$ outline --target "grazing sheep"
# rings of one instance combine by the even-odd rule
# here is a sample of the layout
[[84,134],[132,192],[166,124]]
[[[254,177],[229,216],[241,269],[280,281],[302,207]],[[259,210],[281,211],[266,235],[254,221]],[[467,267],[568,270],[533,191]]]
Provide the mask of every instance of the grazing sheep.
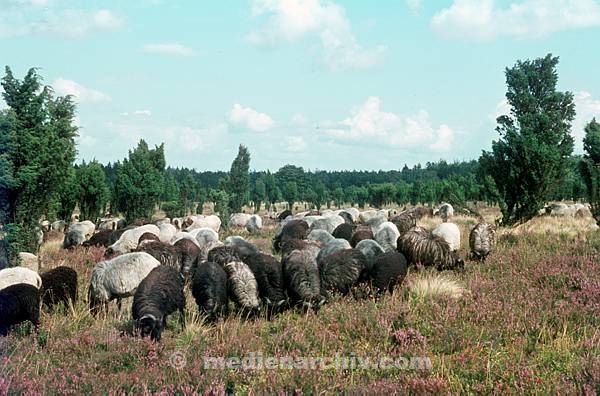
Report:
[[434,235],[426,230],[416,227],[406,233],[398,239],[398,251],[405,255],[409,263],[414,265],[420,264],[426,267],[433,266],[439,270],[463,268],[465,263],[459,256],[457,252],[453,252],[447,242],[442,238]]
[[281,222],[282,221],[286,219],[288,217],[293,215],[291,211],[289,210],[284,210],[284,211],[280,213],[277,217],[277,220]]
[[354,223],[354,219],[352,215],[348,212],[344,210],[340,211],[339,212],[337,215],[343,218],[346,224],[351,225],[351,227]]
[[344,295],[348,294],[353,286],[357,284],[360,279],[365,277],[363,273],[367,267],[366,258],[361,251],[354,249],[348,249],[335,252],[318,261],[320,275],[321,289],[326,291],[339,292]]
[[331,216],[315,220],[310,226],[310,230],[321,229],[326,231],[332,234],[335,229],[341,224],[346,223],[343,217],[336,215]]
[[294,239],[290,239],[283,244],[281,248],[281,255],[282,259],[286,257],[289,253],[295,250],[305,250],[309,252],[315,259],[321,250],[321,246],[319,242],[313,241]]
[[219,236],[217,232],[210,228],[200,228],[198,229],[192,230],[191,234],[195,236],[196,240],[201,248],[206,245],[210,242],[214,242],[219,240]]
[[309,228],[310,230],[312,226],[317,220],[324,220],[326,217],[318,215],[310,215],[308,216],[303,217],[300,219],[304,221],[308,224]]
[[120,219],[116,218],[106,218],[104,219],[100,219],[100,223],[98,224],[97,228],[99,231],[104,230],[108,230],[113,231],[117,229],[118,220]]
[[259,253],[259,249],[253,244],[247,241],[243,238],[239,236],[231,236],[225,239],[225,246],[229,246],[233,248],[236,252],[239,258],[243,260],[247,256]]
[[33,271],[38,272],[39,272],[40,265],[39,260],[37,256],[31,253],[25,252],[20,252],[18,253],[19,261],[19,265],[24,268],[27,268]]
[[390,221],[392,223],[396,226],[400,234],[403,234],[409,230],[417,225],[416,222],[418,216],[416,210],[410,210],[402,213],[398,215],[393,217]]
[[86,221],[78,222],[71,225],[68,229],[65,235],[63,242],[63,248],[68,249],[80,245],[85,241],[89,239],[94,233],[95,229],[95,225],[90,221]]
[[224,246],[224,244],[220,241],[210,241],[205,245],[200,248],[200,254],[198,257],[198,262],[207,261],[208,257],[208,253],[213,249],[217,247]]
[[155,220],[154,223],[156,225],[160,227],[160,225],[165,224],[171,224],[171,219],[167,217],[164,218]]
[[36,330],[36,332],[39,326],[40,294],[38,288],[28,284],[18,283],[0,290],[0,335],[6,336],[11,326],[27,321],[31,322]]
[[432,231],[433,235],[440,237],[446,241],[450,247],[451,251],[456,251],[460,249],[460,229],[456,224],[452,223],[443,223],[439,225]]
[[350,207],[352,208],[347,208],[343,211],[351,215],[352,221],[353,223],[357,223],[359,221],[360,211],[356,208]]
[[42,284],[42,280],[38,274],[38,273],[27,268],[21,267],[12,267],[0,270],[0,290],[1,290],[12,285],[22,283],[29,284],[39,289]]
[[90,238],[82,243],[82,246],[86,247],[97,246],[107,247],[111,244],[110,242],[111,234],[114,232],[111,230],[101,230],[90,237]]
[[450,218],[454,216],[454,210],[451,204],[445,203],[439,207],[437,211],[437,215],[442,218],[443,221],[445,222]]
[[253,273],[247,265],[240,261],[232,261],[224,265],[224,269],[228,277],[228,288],[229,294],[234,302],[247,314],[254,314],[259,311],[258,286],[256,279]]
[[267,314],[271,315],[283,310],[287,298],[285,292],[281,262],[274,257],[266,254],[258,253],[246,257],[243,261],[250,269],[253,273],[257,281],[259,297],[263,300],[267,308]]
[[159,228],[152,224],[148,224],[141,226],[125,231],[120,237],[117,241],[107,248],[105,255],[107,257],[116,253],[122,254],[130,252],[137,248],[139,239],[143,234],[147,232],[152,233],[158,236],[159,234]]
[[377,294],[385,293],[387,290],[391,294],[393,294],[393,290],[396,285],[400,285],[407,274],[407,262],[406,258],[403,254],[396,252],[386,252],[376,257],[373,265],[370,271],[371,285],[377,290]]
[[232,213],[229,219],[229,224],[228,222],[229,227],[237,227],[241,228],[245,227],[251,216],[250,214],[242,213]]
[[63,220],[57,220],[52,223],[50,228],[52,231],[63,232],[64,234],[66,227],[67,229],[67,223]]
[[200,248],[199,244],[195,237],[195,236],[190,233],[186,232],[182,232],[180,231],[171,239],[170,243],[174,245],[176,243],[181,240],[186,239],[191,241],[197,246]]
[[171,267],[164,266],[160,266],[153,269],[140,283],[134,295],[132,307],[132,315],[136,329],[140,330],[140,335],[143,337],[150,335],[151,339],[156,341],[160,341],[162,331],[166,326],[168,315],[178,310],[180,314],[181,323],[184,324],[185,297],[183,289],[184,285],[183,279],[179,271]]
[[241,261],[240,257],[238,256],[236,251],[233,247],[227,246],[218,246],[220,247],[215,247],[208,252],[207,261],[216,263],[224,267],[227,264],[231,262]]
[[375,241],[370,239],[360,241],[356,246],[355,249],[362,252],[366,259],[366,268],[370,271],[377,257],[385,253],[384,249]]
[[289,240],[294,239],[305,239],[307,235],[309,227],[305,221],[301,220],[291,220],[281,227],[279,231],[273,239],[273,250],[278,253],[281,249],[282,244]]
[[215,215],[204,216],[202,215],[195,215],[197,216],[192,216],[186,219],[183,224],[188,232],[196,229],[203,228],[209,228],[218,233],[221,226],[221,221],[219,217]]
[[138,248],[142,245],[149,242],[161,242],[158,236],[155,234],[149,232],[145,232],[147,233],[142,234],[138,240]]
[[349,242],[344,239],[334,239],[326,244],[320,251],[317,256],[317,260],[318,264],[322,259],[338,251],[342,250],[351,249]]
[[366,223],[366,225],[370,227],[374,234],[376,231],[380,226],[388,221],[386,217],[381,216],[377,216],[369,219]]
[[113,231],[110,235],[109,242],[109,246],[117,242],[120,238],[126,231],[131,230],[137,228],[137,226],[132,225],[127,227],[126,227]]
[[170,242],[171,239],[177,234],[177,230],[175,226],[171,224],[165,223],[158,225],[159,231],[158,237],[161,242],[166,243]]
[[381,214],[376,210],[366,210],[368,211],[364,211],[359,214],[359,219],[360,223],[365,224],[371,219],[375,217],[381,216]]
[[300,304],[306,309],[311,309],[318,311],[321,305],[325,302],[325,298],[321,295],[320,276],[315,256],[309,249],[303,249],[301,250],[293,250],[283,257],[282,262],[282,268],[285,287],[292,303],[296,304]]
[[332,240],[335,239],[331,234],[324,230],[311,230],[307,237],[307,240],[319,242],[321,245],[325,245]]
[[119,310],[120,308],[120,299],[132,296],[135,292],[141,281],[149,274],[151,270],[160,265],[159,261],[147,253],[143,252],[133,252],[124,254],[108,260],[97,263],[92,272],[90,284],[88,291],[88,297],[91,313],[96,314],[101,304],[107,309],[108,303],[114,299],[118,300]]
[[69,301],[74,306],[76,302],[77,296],[78,277],[77,273],[74,269],[64,266],[60,266],[41,274],[42,284],[40,291],[41,298],[43,304],[50,308],[57,304],[63,303],[68,307]]
[[203,262],[197,268],[194,273],[192,283],[192,294],[201,313],[207,315],[209,322],[214,322],[221,316],[226,314],[228,310],[227,279],[227,274],[221,266],[215,263],[209,262]]
[[352,238],[353,232],[353,228],[354,228],[351,224],[347,223],[343,223],[336,227],[332,235],[337,239],[344,239],[350,242]]
[[482,261],[485,261],[486,257],[495,249],[496,241],[496,226],[491,224],[483,223],[479,223],[470,231],[469,242],[472,258]]
[[138,252],[146,252],[159,261],[162,265],[171,267],[179,271],[181,271],[183,264],[181,260],[182,258],[177,248],[171,245],[165,244],[159,241],[145,241],[133,251]]
[[252,215],[247,222],[245,227],[248,232],[252,234],[257,232],[261,230],[263,226],[262,219],[259,215]]
[[185,238],[180,240],[173,244],[173,247],[179,252],[181,263],[181,272],[183,276],[187,278],[190,274],[190,271],[195,260],[200,256],[201,252],[200,248],[198,246],[194,241]]
[[353,248],[356,247],[357,244],[363,240],[372,240],[374,237],[373,233],[370,227],[363,226],[359,226],[354,232],[351,238],[350,243]]
[[381,224],[374,234],[374,239],[382,246],[385,251],[395,251],[397,246],[397,240],[400,234],[396,225],[390,222],[386,222]]

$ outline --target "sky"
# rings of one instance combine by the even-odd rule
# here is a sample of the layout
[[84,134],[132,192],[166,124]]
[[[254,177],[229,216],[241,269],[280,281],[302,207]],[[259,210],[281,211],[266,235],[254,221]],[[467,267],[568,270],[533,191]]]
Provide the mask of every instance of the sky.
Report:
[[382,2],[309,0],[243,0],[222,2],[185,0],[78,1],[74,0],[0,0],[0,65],[8,65],[19,79],[34,66],[58,95],[72,95],[77,104],[78,159],[104,162],[122,160],[141,137],[151,144],[165,143],[167,165],[205,170],[228,170],[240,143],[249,146],[252,170],[276,169],[289,163],[313,170],[389,170],[442,159],[449,161],[475,159],[499,137],[495,131],[495,117],[508,112],[504,71],[518,60],[533,59],[550,53],[559,56],[559,89],[574,92],[577,114],[572,131],[576,141],[576,152],[581,152],[584,125],[595,116],[600,118],[600,0],[386,0]]

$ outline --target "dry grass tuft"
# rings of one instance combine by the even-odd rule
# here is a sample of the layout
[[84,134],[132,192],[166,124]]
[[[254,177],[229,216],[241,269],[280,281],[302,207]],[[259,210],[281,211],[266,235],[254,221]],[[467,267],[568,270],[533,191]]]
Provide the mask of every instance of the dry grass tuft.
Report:
[[431,273],[428,272],[418,275],[408,283],[409,294],[419,299],[434,298],[444,297],[446,298],[459,299],[469,292],[457,281],[451,278],[449,274]]

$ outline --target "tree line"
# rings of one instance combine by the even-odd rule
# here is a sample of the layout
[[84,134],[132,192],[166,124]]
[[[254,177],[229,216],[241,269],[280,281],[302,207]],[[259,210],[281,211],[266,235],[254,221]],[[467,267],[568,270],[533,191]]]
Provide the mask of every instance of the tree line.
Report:
[[228,172],[166,167],[163,144],[151,147],[142,139],[121,162],[103,164],[94,161],[75,164],[77,128],[74,124],[75,105],[70,97],[55,96],[51,88],[44,85],[36,69],[32,69],[19,81],[7,66],[2,80],[3,96],[8,108],[0,112],[0,222],[11,252],[35,250],[36,228],[41,218],[70,220],[75,206],[79,208],[80,220],[89,219],[95,221],[108,212],[122,215],[129,221],[141,218],[149,219],[158,207],[170,217],[201,213],[204,202],[212,202],[226,223],[229,213],[240,212],[245,205],[256,211],[272,208],[276,202],[286,202],[289,207],[315,208],[338,207],[345,204],[379,207],[389,204],[405,205],[450,203],[459,206],[478,201],[500,206],[504,226],[531,219],[548,200],[589,200],[595,219],[600,219],[600,124],[591,119],[585,130],[584,156],[574,156],[571,124],[576,114],[572,93],[556,91],[558,58],[548,55],[543,58],[518,62],[505,70],[510,113],[497,118],[498,140],[492,142],[491,151],[484,151],[478,160],[449,162],[439,161],[388,171],[335,171],[305,170],[299,166],[288,164],[275,171],[250,171],[251,154],[241,144]]

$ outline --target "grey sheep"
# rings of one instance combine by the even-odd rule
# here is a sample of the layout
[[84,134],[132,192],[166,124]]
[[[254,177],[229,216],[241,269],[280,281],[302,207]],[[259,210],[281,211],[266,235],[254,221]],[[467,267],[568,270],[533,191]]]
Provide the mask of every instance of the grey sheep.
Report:
[[396,252],[387,252],[376,257],[373,265],[370,271],[371,285],[377,290],[377,294],[385,293],[387,290],[391,294],[393,294],[394,287],[401,284],[407,273],[407,262],[406,258],[403,254]]
[[59,266],[40,275],[42,280],[42,286],[40,290],[41,298],[43,304],[50,308],[57,304],[62,303],[66,306],[70,303],[74,306],[76,302],[77,298],[78,274],[74,269],[64,266]]
[[289,297],[292,303],[300,305],[305,309],[312,309],[317,311],[326,300],[321,294],[320,276],[319,271],[314,253],[309,249],[302,249],[300,250],[293,250],[283,257],[282,263],[282,267],[284,282]]
[[253,315],[259,312],[258,287],[257,282],[253,273],[247,265],[240,261],[233,261],[224,265],[225,272],[227,273],[228,279],[228,288],[229,294],[234,302],[241,308],[242,312],[248,315]]
[[410,210],[403,212],[398,215],[393,217],[390,221],[396,226],[398,230],[401,235],[417,225],[416,223],[418,215],[416,210]]
[[374,234],[374,239],[382,246],[385,251],[395,251],[397,247],[397,241],[400,234],[395,224],[390,222],[386,222],[381,224]]
[[398,251],[405,255],[409,263],[414,265],[420,264],[426,267],[435,267],[439,270],[464,268],[464,262],[460,257],[457,252],[452,251],[449,244],[442,238],[434,235],[430,232],[420,227],[414,227],[398,239]]
[[368,272],[371,269],[377,257],[385,253],[384,249],[374,240],[366,239],[368,240],[363,240],[358,243],[355,248],[356,249],[362,252],[366,259],[366,265]]
[[484,261],[491,252],[495,249],[496,241],[496,226],[488,223],[478,223],[471,231],[469,237],[469,244],[472,258],[477,260]]
[[325,245],[335,238],[328,232],[325,230],[316,229],[311,231],[310,232],[307,237],[308,240],[319,242],[320,244]]
[[29,320],[37,331],[39,326],[40,306],[40,298],[39,289],[29,284],[18,283],[10,286],[4,289],[0,290],[0,335],[7,335],[12,326]]
[[230,246],[219,246],[211,249],[208,253],[207,261],[217,263],[223,267],[230,262],[241,261],[241,259],[234,248]]
[[322,248],[318,254],[317,258],[317,262],[319,262],[326,257],[338,251],[347,249],[351,249],[349,242],[344,239],[334,239],[331,241]]
[[141,337],[150,336],[152,340],[160,341],[162,331],[166,326],[167,316],[176,311],[180,311],[180,322],[184,325],[185,296],[183,290],[184,285],[183,278],[179,272],[174,268],[166,266],[160,266],[153,269],[140,283],[134,295],[132,307],[132,315],[135,327],[139,330]]
[[361,251],[354,249],[338,251],[329,255],[318,262],[320,276],[321,290],[328,292],[338,292],[344,295],[348,294],[353,286],[357,284],[361,278],[365,278],[364,273],[367,266],[366,259]]
[[194,262],[200,255],[201,251],[197,244],[192,240],[183,238],[175,242],[173,246],[178,252],[180,256],[181,260],[181,268],[180,270],[183,276],[187,278],[190,274],[190,271]]
[[231,246],[236,252],[241,259],[243,259],[248,256],[259,253],[259,249],[253,244],[247,241],[243,238],[239,236],[229,236],[225,241],[225,246]]
[[123,298],[133,296],[141,281],[149,274],[151,270],[160,265],[160,262],[146,252],[134,252],[121,255],[109,260],[100,262],[93,268],[88,294],[90,310],[95,315],[102,304],[107,308],[110,301],[117,298],[120,310],[120,300]]
[[196,268],[192,281],[192,294],[201,313],[206,315],[209,322],[214,322],[220,317],[227,314],[228,308],[227,279],[227,275],[224,269],[220,265],[210,262],[203,262]]
[[163,265],[174,268],[178,271],[181,271],[183,266],[182,258],[177,248],[158,241],[150,240],[146,240],[133,251],[140,252],[146,252],[156,259]]

